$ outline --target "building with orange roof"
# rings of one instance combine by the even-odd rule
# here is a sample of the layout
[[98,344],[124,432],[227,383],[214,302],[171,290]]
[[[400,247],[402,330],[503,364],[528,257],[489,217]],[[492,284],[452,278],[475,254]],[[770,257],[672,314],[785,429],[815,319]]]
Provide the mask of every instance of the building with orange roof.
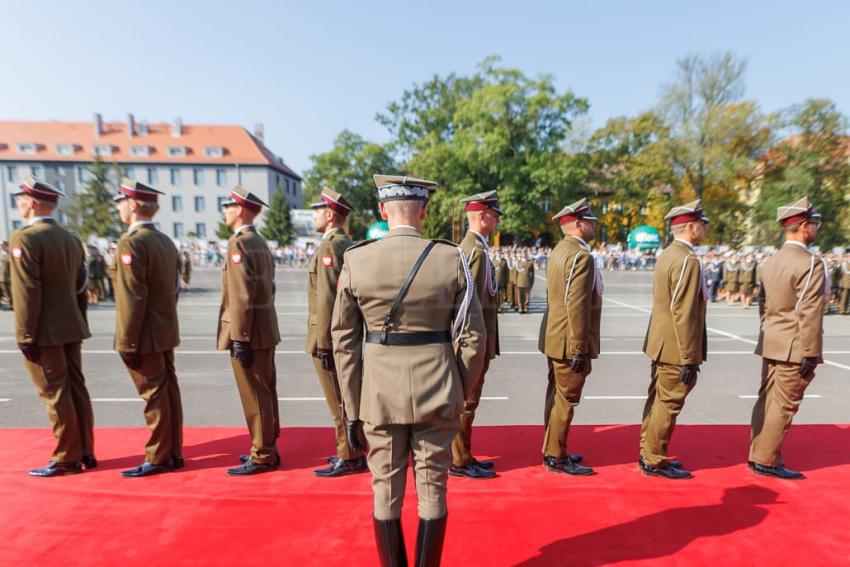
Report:
[[292,208],[300,208],[302,199],[302,178],[265,146],[262,124],[256,125],[253,133],[238,125],[216,125],[184,124],[178,119],[170,123],[137,122],[131,113],[124,122],[106,122],[96,113],[92,122],[34,121],[0,121],[0,192],[4,206],[0,207],[0,234],[5,241],[11,231],[21,224],[12,194],[25,176],[34,174],[67,193],[69,198],[60,201],[59,217],[88,180],[90,167],[95,156],[124,168],[127,176],[151,185],[167,194],[160,198],[160,210],[156,219],[162,231],[176,239],[187,239],[191,233],[200,240],[216,240],[215,231],[221,216],[221,205],[234,185],[242,185],[268,202],[275,191],[282,190]]

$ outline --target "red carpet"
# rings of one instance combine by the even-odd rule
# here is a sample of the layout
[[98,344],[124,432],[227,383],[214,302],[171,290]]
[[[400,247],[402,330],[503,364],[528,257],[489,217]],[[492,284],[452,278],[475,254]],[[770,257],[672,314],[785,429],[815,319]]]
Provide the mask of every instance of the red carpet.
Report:
[[[737,564],[847,565],[850,561],[850,426],[794,426],[784,449],[785,461],[808,474],[808,480],[793,482],[753,476],[745,467],[748,428],[744,426],[679,426],[672,446],[698,478],[676,482],[642,476],[635,466],[638,426],[574,427],[570,449],[585,455],[586,463],[597,467],[598,475],[582,478],[547,473],[540,464],[541,427],[477,427],[474,439],[479,456],[495,458],[501,477],[489,482],[450,478],[448,531],[443,565],[597,565],[656,561],[680,565]],[[333,445],[330,430],[297,428],[284,430],[280,444],[283,460],[281,471],[250,478],[231,478],[223,473],[249,445],[245,430],[234,428],[190,428],[185,433],[187,468],[180,472],[143,479],[122,479],[117,471],[139,464],[146,429],[97,429],[96,440],[100,468],[80,475],[53,479],[30,478],[25,470],[44,465],[53,441],[47,430],[0,430],[0,565],[376,565],[370,519],[371,495],[368,475],[320,480],[311,474]],[[403,521],[410,554],[415,540],[416,500],[410,482]]]

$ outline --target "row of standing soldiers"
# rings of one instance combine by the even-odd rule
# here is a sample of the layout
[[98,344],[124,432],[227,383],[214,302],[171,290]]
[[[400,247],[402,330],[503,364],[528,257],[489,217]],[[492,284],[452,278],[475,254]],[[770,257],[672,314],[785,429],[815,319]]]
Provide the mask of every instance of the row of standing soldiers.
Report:
[[524,250],[517,253],[492,253],[490,259],[494,268],[498,289],[499,313],[506,303],[515,311],[522,314],[528,314],[531,292],[534,284],[535,270],[535,263]]

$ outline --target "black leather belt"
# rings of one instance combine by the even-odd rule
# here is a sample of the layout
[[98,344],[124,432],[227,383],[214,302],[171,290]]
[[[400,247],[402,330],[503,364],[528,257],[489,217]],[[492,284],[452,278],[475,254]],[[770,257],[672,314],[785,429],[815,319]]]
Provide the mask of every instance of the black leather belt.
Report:
[[413,346],[444,343],[451,343],[451,333],[448,331],[422,331],[420,332],[409,332],[405,333],[397,332],[391,332],[387,333],[379,332],[366,332],[366,343],[381,344],[392,346]]

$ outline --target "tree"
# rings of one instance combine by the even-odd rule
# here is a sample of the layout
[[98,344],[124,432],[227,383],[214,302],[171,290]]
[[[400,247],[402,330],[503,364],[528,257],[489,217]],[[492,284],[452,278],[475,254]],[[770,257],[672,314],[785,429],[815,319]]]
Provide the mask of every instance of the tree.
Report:
[[218,239],[223,240],[228,240],[232,236],[234,232],[230,226],[226,224],[225,218],[222,212],[221,218],[217,226],[216,231],[216,235]]
[[342,194],[352,205],[353,209],[348,218],[350,235],[357,239],[364,238],[367,227],[379,218],[377,192],[372,176],[377,173],[394,174],[399,169],[388,148],[365,140],[357,134],[344,129],[335,139],[331,151],[311,156],[312,165],[305,174],[305,185],[304,194],[305,200],[315,201],[324,187],[328,187]]
[[782,124],[789,135],[766,154],[761,162],[761,184],[755,209],[756,231],[762,241],[778,244],[782,237],[775,220],[776,208],[806,194],[823,215],[823,222],[817,242],[824,249],[850,242],[850,138],[848,134],[848,118],[837,110],[835,103],[829,100],[811,99],[784,111]]
[[575,187],[582,178],[581,161],[566,153],[563,146],[574,118],[587,110],[587,101],[569,92],[558,92],[550,75],[528,78],[520,70],[501,67],[497,56],[484,59],[473,76],[437,76],[404,92],[400,99],[389,104],[385,113],[378,116],[378,120],[387,127],[394,139],[393,148],[405,162],[404,170],[412,175],[437,181],[441,188],[431,200],[431,212],[424,227],[426,235],[451,237],[462,216],[459,199],[478,192],[498,190],[501,203],[506,213],[500,229],[525,238],[546,227],[546,217],[553,203],[562,201],[568,187]]
[[84,242],[91,236],[110,238],[116,238],[121,234],[122,230],[119,217],[115,208],[113,199],[116,192],[113,188],[110,178],[112,174],[121,173],[116,171],[111,171],[111,166],[103,161],[97,155],[88,170],[89,178],[81,191],[77,193],[69,209],[69,223]]
[[264,223],[260,230],[261,235],[266,239],[275,241],[279,244],[287,244],[291,243],[294,236],[294,228],[292,224],[289,204],[279,184],[271,197],[269,209],[264,216]]

